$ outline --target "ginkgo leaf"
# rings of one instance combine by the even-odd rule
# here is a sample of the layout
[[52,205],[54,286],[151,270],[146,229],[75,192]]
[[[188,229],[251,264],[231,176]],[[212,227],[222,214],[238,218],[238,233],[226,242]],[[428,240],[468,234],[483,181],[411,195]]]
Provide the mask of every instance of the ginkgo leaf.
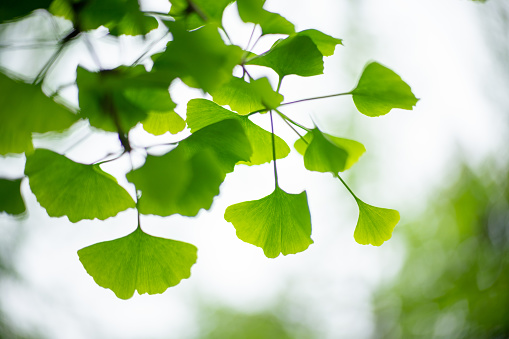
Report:
[[140,295],[145,293],[152,294],[163,293],[168,288],[179,284],[181,280],[189,278],[191,274],[191,268],[197,261],[197,248],[188,243],[152,236],[144,232],[138,227],[134,232],[122,238],[98,243],[84,248],[78,251],[79,258],[87,272],[100,287],[111,289],[119,299],[130,299],[136,290]]
[[2,112],[0,115],[0,154],[31,152],[33,150],[32,139],[32,133],[43,133],[51,131],[63,131],[69,127],[78,120],[77,116],[65,108],[43,94],[41,87],[27,84],[13,80],[0,73],[0,90],[2,94],[0,97],[0,107],[2,107]]
[[89,165],[77,163],[55,152],[44,149],[36,149],[33,154],[27,157],[25,172],[29,179],[30,187],[41,206],[45,208],[48,214],[53,217],[67,216],[72,223],[84,219],[92,219],[97,218],[101,220],[111,217],[124,210],[135,207],[134,201],[125,189],[119,185],[114,177],[102,171],[99,165]]
[[154,70],[167,72],[181,78],[187,85],[209,91],[213,90],[229,80],[234,66],[240,63],[242,54],[242,50],[237,46],[229,45],[225,45],[216,27],[212,25],[206,25],[196,30],[189,32],[176,23],[166,23],[172,32],[173,37],[173,41],[169,42],[165,52],[157,56],[154,63]]
[[127,179],[134,184],[142,193],[138,203],[138,208],[141,214],[153,214],[163,216],[171,215],[176,213],[188,216],[194,216],[202,209],[208,210],[211,206],[215,196],[219,194],[219,187],[225,178],[225,174],[212,150],[204,149],[194,154],[190,155],[178,147],[163,156],[148,156],[145,163],[142,167],[127,174]]
[[28,0],[24,1],[10,0],[3,0],[0,4],[0,22],[11,20],[28,15],[33,11],[40,8],[47,9],[50,5],[53,0]]
[[154,135],[161,135],[169,131],[172,134],[176,134],[184,129],[186,125],[185,121],[177,113],[173,111],[167,112],[148,112],[148,118],[142,122],[143,128],[146,131]]
[[313,241],[311,237],[311,223],[306,191],[299,194],[291,194],[287,193],[277,186],[273,193],[259,200],[243,202],[228,207],[225,212],[225,220],[232,223],[236,229],[237,235],[241,240],[262,248],[266,256],[270,258],[275,258],[280,255],[294,254],[306,250]]
[[284,98],[282,95],[273,90],[267,78],[262,78],[248,82],[240,78],[232,77],[229,82],[211,92],[214,102],[220,105],[228,105],[232,110],[237,112],[242,115],[263,109],[275,109],[280,105]]
[[355,198],[359,207],[359,218],[355,229],[354,236],[355,240],[360,244],[366,245],[369,244],[376,246],[380,246],[386,241],[390,239],[394,228],[400,219],[400,215],[398,211],[390,209],[375,207],[365,203],[356,197]]
[[[227,119],[235,119],[240,121],[248,138],[252,148],[252,154],[248,161],[243,161],[239,162],[249,165],[259,165],[273,160],[272,149],[272,137],[271,133],[265,130],[254,123],[246,116],[240,116],[208,100],[202,99],[193,99],[188,102],[187,111],[187,122],[189,127],[193,133],[211,124]],[[285,158],[290,152],[290,148],[283,139],[275,135],[276,158],[279,159]]]
[[0,192],[3,192],[0,196],[0,212],[5,212],[8,214],[15,215],[22,214],[26,209],[21,193],[20,188],[21,183],[22,179],[9,180],[7,179],[0,179]]
[[212,1],[208,0],[193,0],[191,5],[187,0],[178,0],[176,1],[171,1],[172,6],[169,14],[173,16],[177,19],[184,18],[187,29],[192,30],[204,25],[205,24],[212,24],[222,28],[222,19],[224,10],[234,0],[216,0]]
[[368,116],[373,117],[380,116],[388,113],[392,108],[399,108],[408,110],[412,110],[418,100],[412,92],[410,86],[403,81],[399,75],[382,65],[376,62],[372,62],[365,68],[356,88],[351,92],[355,105],[360,112]]
[[75,27],[81,31],[93,30],[101,26],[107,27],[112,35],[144,35],[158,26],[157,20],[153,17],[148,16],[144,13],[140,11],[140,7],[137,0],[90,0],[82,2],[77,6],[76,1],[70,0],[54,0],[50,7],[50,12],[55,15],[60,16],[72,21]]
[[262,34],[291,34],[295,32],[295,29],[293,24],[279,14],[266,11],[263,7],[265,0],[237,0],[237,6],[239,14],[242,20],[247,23],[249,22],[259,24],[262,29]]
[[295,144],[295,148],[304,156],[304,162],[306,169],[313,171],[324,172],[330,172],[334,174],[344,171],[348,169],[357,162],[360,157],[365,151],[365,147],[360,143],[356,141],[348,139],[340,138],[326,134],[315,128],[303,137],[308,143],[301,139],[298,139]]
[[337,44],[342,44],[342,40],[333,37],[323,33],[323,32],[313,29],[310,29],[298,32],[297,35],[310,37],[311,39],[323,56],[330,56],[334,54],[335,48]]
[[276,42],[272,48],[266,53],[262,55],[253,57],[247,60],[247,64],[264,66],[272,68],[281,78],[287,75],[295,74],[301,76],[312,76],[322,74],[324,69],[323,60],[323,55],[314,43],[310,37],[303,35],[296,35],[280,41]]

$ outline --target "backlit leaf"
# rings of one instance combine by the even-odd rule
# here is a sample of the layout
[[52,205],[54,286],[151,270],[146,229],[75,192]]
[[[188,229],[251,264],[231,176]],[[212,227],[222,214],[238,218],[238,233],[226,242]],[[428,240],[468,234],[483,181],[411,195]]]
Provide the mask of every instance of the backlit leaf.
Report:
[[37,200],[50,216],[54,217],[67,216],[72,223],[84,219],[92,219],[97,218],[101,220],[111,217],[124,210],[135,207],[134,201],[124,188],[119,185],[114,177],[106,173],[97,165],[89,165],[77,163],[61,155],[47,149],[36,149],[34,153],[27,157],[25,172],[29,179],[30,188],[35,195]]
[[166,51],[158,56],[155,60],[154,69],[169,72],[182,79],[187,85],[209,91],[213,90],[229,80],[234,66],[240,63],[242,54],[242,50],[237,46],[229,45],[225,45],[216,27],[212,25],[207,25],[196,30],[189,32],[179,25],[175,23],[167,23],[173,35],[173,41],[169,42]]
[[148,116],[149,117],[142,122],[144,130],[154,135],[161,135],[169,131],[171,134],[175,134],[181,131],[185,128],[185,122],[178,114],[173,111],[170,111],[165,113],[159,112],[149,112]]
[[8,214],[15,215],[22,214],[26,209],[21,193],[20,188],[21,183],[22,179],[11,180],[5,179],[0,179],[0,212],[5,212]]
[[399,212],[395,210],[375,207],[365,203],[359,199],[355,198],[359,207],[359,218],[355,229],[354,236],[355,240],[360,244],[366,245],[369,244],[376,246],[380,246],[386,241],[390,239],[394,228],[400,219]]
[[249,82],[249,83],[240,78],[232,77],[229,82],[211,92],[214,101],[220,105],[228,105],[233,110],[243,115],[266,108],[273,109],[278,107],[284,99],[282,95],[273,90],[267,78],[262,78]]
[[306,169],[313,171],[324,172],[329,172],[335,174],[349,169],[353,164],[357,162],[361,155],[365,152],[365,148],[361,143],[351,140],[337,137],[326,134],[315,128],[303,137],[308,143],[301,139],[298,139],[295,144],[295,148],[304,156],[304,162]]
[[301,31],[296,34],[302,36],[306,36],[310,38],[317,47],[323,56],[330,56],[334,54],[335,48],[337,44],[342,44],[342,40],[333,37],[323,33],[320,31],[312,29]]
[[125,237],[88,246],[78,251],[79,258],[88,274],[92,276],[97,284],[114,292],[118,298],[125,299],[131,298],[136,290],[140,295],[145,293],[152,294],[162,293],[168,288],[179,284],[181,280],[189,278],[191,274],[191,268],[197,261],[197,248],[190,244],[183,242],[152,236],[144,232],[138,227],[135,231]]
[[192,7],[187,0],[179,0],[175,1],[171,1],[172,6],[169,14],[173,16],[177,19],[185,20],[187,29],[192,30],[204,25],[205,23],[214,25],[218,27],[222,27],[222,17],[225,9],[233,0],[192,0]]
[[323,55],[314,43],[310,37],[303,35],[296,35],[280,41],[276,42],[272,48],[266,53],[262,55],[253,57],[247,60],[247,64],[264,66],[272,68],[281,78],[287,75],[295,74],[301,76],[312,76],[322,74],[324,69],[323,60]]
[[63,131],[72,125],[78,118],[76,115],[43,94],[41,87],[28,84],[13,80],[0,73],[0,90],[2,94],[0,97],[0,107],[2,107],[2,111],[0,115],[0,154],[17,153],[29,152],[33,150],[32,139],[32,133],[43,133],[51,131]]
[[[271,133],[265,130],[254,123],[246,116],[240,116],[208,100],[202,99],[193,99],[188,102],[187,111],[187,122],[189,127],[193,133],[213,123],[227,119],[235,119],[240,121],[248,138],[252,148],[252,154],[248,161],[242,161],[239,163],[244,163],[248,165],[259,165],[273,160],[272,149],[272,138]],[[286,157],[290,152],[290,148],[285,141],[276,135],[275,138],[276,154],[276,158],[279,159]]]
[[399,108],[408,110],[412,110],[418,100],[412,92],[410,86],[403,81],[399,75],[382,65],[376,62],[372,62],[365,68],[356,88],[351,92],[355,105],[360,112],[368,116],[374,117],[386,114],[393,108]]
[[311,238],[311,224],[306,192],[298,194],[288,194],[277,186],[273,193],[259,200],[243,202],[228,207],[225,212],[225,220],[232,223],[236,229],[239,239],[262,248],[267,257],[274,258],[280,255],[294,254],[306,250],[313,242]]
[[237,5],[239,14],[242,20],[247,23],[249,22],[259,24],[262,29],[262,34],[286,34],[290,35],[296,31],[293,24],[279,14],[266,11],[263,7],[265,0],[237,0]]

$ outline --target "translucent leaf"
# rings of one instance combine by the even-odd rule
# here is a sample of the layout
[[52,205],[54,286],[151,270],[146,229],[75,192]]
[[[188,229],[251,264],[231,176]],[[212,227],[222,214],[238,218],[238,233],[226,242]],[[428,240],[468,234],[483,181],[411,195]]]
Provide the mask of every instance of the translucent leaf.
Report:
[[283,40],[278,41],[268,52],[262,55],[253,57],[247,60],[247,64],[264,66],[272,68],[281,78],[287,75],[295,74],[301,76],[312,76],[322,74],[324,69],[323,60],[323,55],[314,43],[310,37],[302,35],[296,35]]
[[225,212],[225,220],[232,223],[236,229],[239,239],[262,248],[266,256],[270,258],[275,258],[280,255],[294,254],[306,250],[313,242],[311,238],[311,224],[306,192],[298,194],[289,194],[277,187],[273,193],[259,200],[243,202],[228,207]]
[[2,112],[0,115],[0,154],[17,153],[29,152],[33,150],[32,139],[32,133],[43,133],[51,131],[61,131],[66,129],[79,119],[77,116],[65,108],[43,94],[40,86],[35,86],[13,80],[0,73],[0,91],[3,93],[0,97],[0,107],[2,107]]
[[390,209],[375,207],[365,203],[356,197],[357,203],[359,207],[359,217],[356,228],[355,227],[354,237],[357,243],[365,245],[370,244],[378,247],[391,238],[393,230],[400,219],[400,215],[398,211]]
[[150,112],[147,119],[142,122],[144,130],[154,135],[161,135],[169,131],[172,134],[176,134],[181,131],[185,128],[185,122],[178,114],[173,111],[170,111],[165,113],[157,112]]
[[187,85],[208,91],[212,91],[226,82],[231,78],[232,71],[234,66],[240,63],[242,54],[242,50],[237,46],[229,45],[225,45],[216,27],[212,25],[207,25],[196,30],[189,32],[179,25],[175,23],[167,23],[172,33],[174,40],[169,43],[165,52],[161,54],[155,59],[154,70],[162,70],[181,78]]
[[[177,20],[183,18],[186,23],[187,29],[191,30],[204,25],[205,23],[214,25],[218,27],[222,27],[222,17],[225,9],[233,0],[192,0],[192,6],[189,6],[188,1],[176,0],[178,1],[171,1],[172,6],[169,14],[175,17]],[[206,21],[203,20],[205,17]]]
[[[271,133],[265,130],[254,123],[246,116],[240,116],[208,100],[202,99],[193,99],[188,102],[187,111],[187,122],[189,127],[193,133],[213,123],[227,119],[235,119],[240,121],[252,148],[252,154],[248,161],[240,161],[240,163],[244,163],[248,165],[257,165],[269,162],[273,160],[272,149],[272,138]],[[276,158],[280,159],[285,157],[290,153],[290,149],[284,140],[275,135]]]
[[25,16],[29,14],[33,11],[37,9],[42,8],[47,9],[50,5],[53,0],[26,0],[22,1],[10,0],[3,0],[0,4],[0,22],[13,20],[14,19]]
[[334,174],[344,171],[348,169],[357,162],[361,155],[365,152],[365,148],[361,143],[351,140],[337,137],[326,134],[315,128],[303,137],[308,143],[301,139],[298,139],[295,144],[295,147],[299,153],[303,154],[304,158],[304,162],[306,169],[313,171],[324,172],[330,172]]
[[334,54],[335,48],[337,44],[342,44],[342,40],[333,37],[323,33],[320,31],[312,29],[309,29],[296,33],[301,36],[306,36],[310,38],[317,47],[323,56],[330,56]]
[[214,101],[220,105],[228,105],[232,110],[237,112],[242,115],[245,115],[252,112],[267,108],[272,109],[276,108],[280,105],[284,98],[282,95],[273,90],[267,78],[262,78],[248,82],[236,77],[232,77],[229,82],[211,92]]
[[239,14],[242,20],[247,23],[249,22],[259,24],[262,29],[262,34],[293,34],[295,31],[294,25],[279,14],[270,12],[263,9],[263,6],[266,0],[237,0],[237,5]]
[[137,124],[146,120],[150,112],[165,112],[172,111],[175,107],[168,91],[168,87],[171,80],[162,80],[156,72],[147,73],[142,65],[133,68],[121,67],[113,70],[94,73],[79,67],[77,73],[77,81],[79,92],[80,115],[88,120],[92,126],[111,132],[119,132],[119,127],[124,134]]
[[72,223],[84,219],[92,219],[97,218],[101,220],[111,217],[124,210],[135,207],[134,201],[124,188],[119,185],[114,177],[102,171],[98,165],[89,165],[77,163],[61,155],[46,149],[36,149],[34,153],[27,157],[25,172],[29,179],[30,186],[38,201],[46,210],[48,214],[53,217],[67,216]]
[[22,179],[11,180],[5,179],[0,179],[0,192],[2,193],[0,196],[0,212],[6,212],[7,214],[16,215],[24,213],[26,209],[21,193],[20,188],[21,183]]
[[144,35],[158,26],[157,20],[153,17],[148,16],[144,13],[140,11],[138,0],[94,0],[82,1],[80,5],[76,5],[76,1],[70,0],[55,0],[50,7],[50,12],[57,16],[61,16],[72,21],[75,27],[81,31],[93,30],[101,26],[107,27],[112,35]]
[[89,275],[93,277],[96,283],[102,287],[110,289],[121,299],[130,299],[136,290],[140,295],[146,293],[151,294],[162,293],[168,288],[179,284],[181,280],[189,278],[191,274],[191,268],[197,261],[197,247],[187,243],[153,236],[145,233],[138,227],[135,231],[125,237],[88,246],[78,251],[78,257]]
[[412,92],[410,87],[396,73],[376,62],[372,62],[365,68],[356,88],[351,92],[355,105],[360,112],[368,116],[374,117],[386,114],[393,108],[399,108],[408,110],[412,110],[418,100]]
[[225,174],[212,150],[204,149],[192,155],[187,154],[179,147],[162,156],[148,156],[145,163],[142,167],[127,174],[128,180],[136,185],[136,188],[143,193],[138,204],[139,213],[166,216],[177,213],[188,216],[194,216],[202,209],[208,210],[211,206],[214,197],[219,194],[219,187],[225,178]]

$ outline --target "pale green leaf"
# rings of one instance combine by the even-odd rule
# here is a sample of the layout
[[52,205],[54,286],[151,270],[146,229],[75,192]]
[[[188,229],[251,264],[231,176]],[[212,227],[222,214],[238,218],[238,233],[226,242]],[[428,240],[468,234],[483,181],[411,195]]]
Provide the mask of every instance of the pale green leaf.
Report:
[[242,115],[245,115],[252,112],[264,109],[274,109],[278,107],[284,99],[282,95],[273,90],[267,78],[262,78],[249,82],[249,83],[240,78],[232,77],[229,82],[211,92],[214,101],[220,105],[228,105],[232,110],[237,112]]
[[335,38],[324,33],[320,31],[312,29],[301,31],[297,33],[298,35],[305,36],[309,37],[317,47],[323,56],[330,56],[334,54],[335,48],[337,44],[342,44],[342,40]]
[[179,284],[181,280],[189,278],[191,274],[191,268],[197,261],[197,247],[187,243],[153,236],[145,233],[138,227],[135,231],[125,237],[88,246],[78,251],[79,258],[88,274],[92,276],[97,284],[114,292],[118,298],[125,299],[131,298],[136,290],[140,295],[145,293],[152,294],[162,293],[168,288]]
[[291,34],[295,32],[295,29],[293,24],[279,14],[270,12],[262,8],[266,0],[237,0],[237,6],[239,14],[242,20],[247,23],[249,22],[259,24],[262,29],[262,34]]
[[264,66],[272,68],[281,78],[287,75],[295,74],[301,76],[312,76],[322,74],[324,69],[323,60],[323,55],[314,43],[310,37],[302,35],[296,35],[280,41],[276,42],[272,48],[266,53],[262,55],[253,57],[247,60],[247,64]]
[[398,211],[390,209],[375,207],[365,203],[359,199],[355,198],[359,207],[359,218],[355,229],[354,236],[355,240],[360,244],[366,245],[369,244],[376,246],[380,246],[386,241],[390,239],[394,228],[400,219],[400,215]]
[[236,229],[239,239],[262,248],[267,257],[274,258],[280,255],[294,254],[306,250],[313,242],[311,238],[311,223],[306,191],[299,194],[288,194],[277,186],[273,193],[259,200],[243,202],[228,207],[225,212],[225,220],[232,223]]
[[0,154],[31,152],[33,150],[32,139],[32,133],[43,133],[51,131],[63,131],[72,125],[79,117],[43,94],[40,86],[34,86],[18,81],[13,80],[0,73],[0,90],[2,94],[0,97],[0,106],[3,110],[0,114]]
[[399,75],[382,65],[376,62],[372,62],[365,68],[356,88],[351,92],[355,105],[360,112],[368,116],[373,117],[384,115],[394,108],[399,108],[408,110],[412,110],[418,100],[412,92],[410,86],[403,81]]
[[[193,133],[213,123],[227,119],[235,119],[240,121],[248,138],[252,148],[252,154],[248,161],[241,161],[238,163],[243,163],[249,165],[259,165],[273,160],[272,149],[272,138],[271,133],[265,130],[254,123],[246,116],[240,116],[208,100],[202,99],[193,99],[188,102],[187,111],[187,122],[189,127]],[[275,135],[276,157],[278,159],[284,158],[290,153],[290,149],[284,140]]]
[[364,146],[360,143],[356,141],[348,139],[340,138],[326,134],[315,128],[311,132],[307,133],[304,137],[308,144],[301,139],[298,139],[295,144],[295,148],[304,156],[304,162],[306,169],[313,171],[324,172],[329,172],[335,174],[344,171],[348,169],[359,160],[360,156],[365,152]]
[[173,111],[167,112],[149,112],[147,119],[142,122],[143,128],[146,131],[154,135],[161,135],[169,131],[172,134],[176,134],[184,129],[186,124],[184,120],[178,114]]
[[7,179],[0,179],[0,212],[5,212],[8,214],[15,215],[22,214],[26,209],[24,201],[21,194],[20,187],[22,179],[9,180]]
[[101,220],[111,217],[124,210],[135,207],[134,201],[124,188],[119,185],[114,177],[106,173],[97,165],[89,165],[77,163],[61,155],[47,149],[36,149],[34,153],[27,157],[25,172],[29,179],[30,188],[35,195],[37,200],[50,216],[54,217],[67,216],[72,223],[84,219],[92,219],[97,218]]

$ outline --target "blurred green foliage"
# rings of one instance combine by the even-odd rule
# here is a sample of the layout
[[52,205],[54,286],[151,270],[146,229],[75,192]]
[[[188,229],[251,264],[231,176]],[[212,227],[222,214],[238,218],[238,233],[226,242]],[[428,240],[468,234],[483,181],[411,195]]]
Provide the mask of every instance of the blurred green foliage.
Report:
[[407,257],[399,274],[392,283],[379,291],[375,299],[376,338],[509,338],[509,183],[507,170],[498,172],[491,168],[478,176],[465,166],[456,182],[442,192],[437,192],[425,213],[414,221],[400,228],[407,242]]

